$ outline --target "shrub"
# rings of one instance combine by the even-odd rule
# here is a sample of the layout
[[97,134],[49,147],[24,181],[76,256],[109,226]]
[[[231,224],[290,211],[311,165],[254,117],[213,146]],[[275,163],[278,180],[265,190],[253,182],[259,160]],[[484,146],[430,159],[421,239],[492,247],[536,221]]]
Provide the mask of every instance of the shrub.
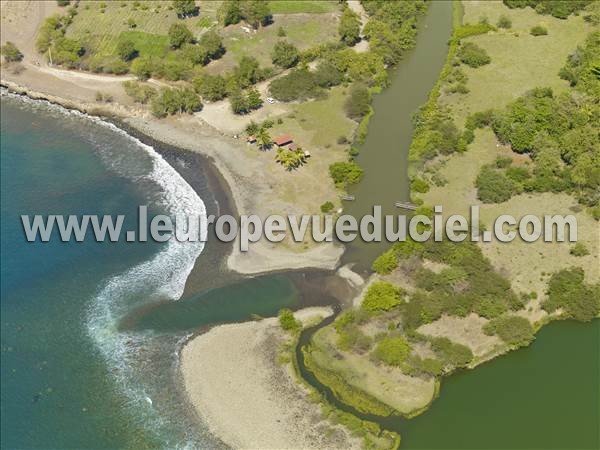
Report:
[[592,1],[588,0],[555,0],[551,1],[543,0],[504,0],[504,4],[510,8],[524,8],[528,6],[533,7],[538,14],[550,14],[555,17],[562,19],[566,19],[570,14],[575,13],[586,7]]
[[189,43],[193,41],[193,35],[186,25],[182,23],[175,23],[170,26],[168,32],[169,40],[171,47],[175,48],[179,48],[185,43]]
[[357,327],[353,325],[349,325],[344,327],[338,331],[338,337],[337,344],[340,349],[345,351],[349,351],[351,350],[360,353],[366,353],[371,347],[373,339],[366,335]]
[[372,265],[372,269],[379,274],[388,274],[398,267],[398,259],[394,250],[395,249],[390,249],[375,259]]
[[317,85],[321,87],[326,88],[338,85],[342,82],[344,75],[332,62],[326,60],[319,62],[319,63],[314,74],[314,80]]
[[223,45],[222,39],[218,33],[211,30],[203,34],[200,39],[198,45],[203,48],[206,52],[208,57],[214,60],[220,58],[226,51]]
[[360,41],[360,19],[357,14],[352,11],[349,7],[345,7],[342,14],[338,28],[338,32],[342,41],[348,46],[352,46]]
[[127,39],[125,40],[121,40],[117,45],[116,51],[118,56],[124,61],[128,61],[136,57],[138,53],[133,42]]
[[349,185],[355,184],[359,182],[363,175],[363,170],[353,161],[349,162],[340,162],[334,163],[329,166],[329,171],[332,178],[335,184],[344,186]]
[[183,18],[197,15],[199,12],[199,8],[195,4],[195,0],[173,0],[172,5],[176,13],[179,18]]
[[266,26],[273,20],[268,2],[258,1],[247,1],[241,2],[237,0],[225,0],[217,10],[217,16],[220,22],[224,24],[225,26],[238,23],[242,20],[247,20],[245,21],[256,29],[261,25]]
[[294,45],[289,43],[285,41],[280,41],[275,44],[271,55],[273,64],[283,68],[289,68],[294,66],[298,63],[299,59],[299,54],[298,50]]
[[286,33],[283,27],[280,26],[277,31],[277,36],[280,37],[285,37],[286,35]]
[[247,93],[246,98],[249,110],[253,110],[258,109],[262,107],[263,103],[260,94],[257,89],[252,88],[247,91]]
[[192,113],[201,110],[203,106],[199,97],[191,88],[176,88],[172,89],[168,88],[163,88],[158,95],[153,98],[151,104],[153,114],[158,117],[180,113]]
[[151,77],[155,67],[154,63],[148,58],[140,57],[142,58],[136,58],[132,63],[130,69],[131,73],[135,75],[141,80],[146,80]]
[[564,316],[581,321],[589,321],[596,317],[600,312],[600,284],[592,285],[586,285],[584,282],[584,271],[580,268],[573,268],[571,269],[564,269],[552,275],[548,285],[547,298],[542,304],[542,308],[550,313],[562,307]]
[[300,330],[302,326],[301,322],[295,318],[293,313],[290,309],[284,308],[279,311],[278,316],[279,322],[282,329],[286,331],[290,331],[295,332]]
[[113,99],[112,95],[98,91],[97,91],[95,95],[95,98],[97,102],[101,102],[110,103],[114,100]]
[[233,78],[240,88],[245,88],[265,79],[267,75],[265,71],[260,69],[258,61],[254,57],[248,56],[243,56],[240,60],[238,64],[234,69],[233,74]]
[[442,374],[443,370],[443,363],[437,359],[429,358],[425,358],[423,359],[417,356],[409,357],[409,364],[413,367],[416,372],[426,374],[432,376],[438,376]]
[[359,120],[369,112],[371,107],[371,96],[367,87],[362,84],[353,84],[348,97],[345,102],[344,107],[347,116],[355,120]]
[[505,172],[506,176],[510,179],[516,183],[523,183],[532,176],[529,171],[526,167],[522,167],[516,166],[518,167],[508,167]]
[[585,92],[595,97],[600,96],[600,70],[597,57],[600,51],[600,32],[596,31],[589,34],[586,39],[584,46],[578,46],[575,52],[569,56],[565,65],[559,72],[559,76],[567,81],[578,90]]
[[489,166],[483,166],[476,180],[476,185],[478,192],[478,198],[485,203],[501,203],[510,199],[515,192],[516,188],[515,183],[500,171],[496,170]]
[[296,69],[284,76],[273,80],[269,86],[269,91],[273,97],[280,101],[287,102],[295,100],[302,100],[318,96],[321,91],[314,81],[314,77],[312,73],[305,69]]
[[534,332],[533,328],[528,320],[519,316],[503,316],[492,320],[483,327],[485,334],[490,335],[498,335],[503,341],[512,346],[527,346],[534,338]]
[[229,93],[229,99],[232,111],[236,114],[245,114],[262,106],[263,102],[258,91],[255,89],[250,89],[245,93],[238,89]]
[[411,348],[407,341],[401,336],[395,337],[386,337],[379,341],[372,355],[377,359],[388,365],[395,366],[399,366],[406,360],[410,353]]
[[372,312],[379,311],[387,311],[401,304],[403,292],[401,288],[395,286],[388,282],[378,281],[370,285],[365,295],[361,306],[364,310]]
[[54,42],[52,54],[53,62],[56,64],[61,64],[71,68],[75,68],[80,58],[86,52],[79,40],[69,38],[59,37]]
[[334,209],[335,206],[334,205],[331,201],[326,201],[328,202],[323,203],[320,208],[321,212],[326,214],[330,212]]
[[5,44],[0,47],[0,51],[6,62],[17,62],[23,60],[23,55],[16,46],[15,44],[8,40]]
[[191,43],[184,43],[181,48],[181,52],[184,59],[188,61],[193,65],[199,65],[197,64],[206,65],[209,61],[209,56],[207,50],[203,47],[199,45],[189,44]]
[[158,94],[155,89],[149,86],[144,85],[138,82],[130,81],[125,81],[123,84],[124,89],[127,94],[134,99],[134,101],[139,103],[146,104],[153,98]]
[[461,45],[459,49],[457,54],[461,62],[471,67],[476,68],[490,63],[491,59],[485,50],[477,45],[471,42],[466,42]]
[[495,27],[491,25],[487,22],[480,22],[476,24],[465,24],[456,28],[454,35],[457,39],[462,39],[471,36],[486,34],[487,32],[495,30]]
[[530,34],[534,36],[540,36],[547,35],[548,33],[547,29],[544,27],[540,25],[539,25],[532,27],[530,30]]
[[420,178],[413,178],[410,185],[411,189],[412,190],[419,193],[425,193],[429,191],[430,187],[428,183],[424,180]]
[[36,40],[36,49],[41,53],[45,53],[49,48],[53,41],[58,38],[64,36],[65,30],[64,23],[65,17],[58,14],[55,14],[45,19],[39,30],[37,39]]
[[455,343],[444,337],[435,337],[430,340],[431,347],[442,359],[444,365],[458,368],[460,367],[464,367],[472,361],[473,357],[472,351],[467,347],[461,344]]
[[508,29],[512,27],[512,23],[511,19],[507,16],[505,15],[501,15],[497,23],[497,25],[499,28]]
[[512,163],[512,158],[508,157],[506,157],[498,156],[495,161],[495,167],[500,169],[501,168],[505,168],[509,167]]
[[176,81],[186,79],[192,74],[193,66],[191,62],[180,59],[178,60],[168,60],[163,63],[155,64],[153,71],[153,76],[171,81]]
[[589,251],[586,246],[582,243],[578,241],[570,250],[570,254],[574,256],[580,257],[589,255]]
[[468,116],[465,125],[466,128],[472,130],[489,126],[493,123],[495,116],[494,110],[489,110],[479,111]]

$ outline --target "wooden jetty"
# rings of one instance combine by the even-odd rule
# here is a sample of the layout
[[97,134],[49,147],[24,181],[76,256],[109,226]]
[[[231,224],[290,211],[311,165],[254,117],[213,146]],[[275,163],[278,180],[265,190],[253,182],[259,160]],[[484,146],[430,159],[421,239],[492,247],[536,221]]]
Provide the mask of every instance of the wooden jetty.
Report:
[[395,202],[395,206],[399,208],[410,210],[415,210],[418,208],[417,205],[415,205],[409,202]]

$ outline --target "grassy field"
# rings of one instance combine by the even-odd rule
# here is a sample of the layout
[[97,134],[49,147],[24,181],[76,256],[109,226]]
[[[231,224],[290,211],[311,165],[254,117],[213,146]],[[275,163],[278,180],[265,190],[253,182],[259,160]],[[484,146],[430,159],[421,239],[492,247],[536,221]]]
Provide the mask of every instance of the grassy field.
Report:
[[[141,2],[140,6],[135,6],[136,2],[128,1],[110,1],[106,2],[92,1],[81,1],[78,9],[78,13],[74,18],[73,22],[68,28],[67,36],[81,40],[92,53],[101,57],[114,55],[116,46],[121,39],[128,38],[134,41],[141,56],[147,55],[160,56],[166,52],[168,44],[167,32],[170,26],[177,21],[183,21],[191,31],[199,35],[203,28],[196,26],[203,18],[209,17],[213,20],[215,15],[214,5],[210,2],[200,2],[201,11],[200,16],[182,20],[178,19],[171,7],[171,2],[165,1],[155,1]],[[130,19],[136,23],[135,29],[129,26]]]
[[[300,168],[298,172],[308,171],[311,179],[310,183],[298,186],[293,182],[281,184],[278,188],[277,195],[285,199],[301,205],[319,199],[319,205],[329,200],[339,207],[339,201],[336,191],[324,187],[320,179],[328,176],[328,166],[334,162],[343,160],[346,156],[345,152],[350,144],[337,144],[339,136],[346,136],[350,141],[357,123],[344,116],[343,103],[346,97],[346,87],[336,87],[331,90],[325,99],[296,104],[285,105],[289,108],[289,113],[279,117],[283,120],[281,124],[276,123],[269,133],[274,137],[281,134],[289,134],[293,136],[294,142],[302,148],[311,152],[312,156],[308,161],[306,167]],[[304,193],[299,199],[299,189]],[[282,171],[280,166],[275,170]]]
[[[470,91],[467,95],[452,94],[442,98],[442,102],[451,106],[457,125],[462,126],[466,117],[471,113],[491,108],[500,108],[534,87],[547,86],[558,92],[568,89],[568,83],[558,77],[558,72],[565,63],[566,59],[585,38],[592,28],[580,17],[571,16],[567,21],[548,16],[540,15],[530,8],[520,9],[509,9],[500,1],[473,2],[468,1],[464,3],[464,23],[477,23],[481,17],[487,17],[491,24],[495,24],[502,14],[512,19],[512,28],[465,39],[476,43],[487,51],[492,60],[490,64],[474,69],[463,65],[462,67],[468,78],[467,86]],[[549,35],[534,37],[528,32],[532,27],[540,24],[547,28]]]
[[[508,276],[516,292],[535,292],[543,299],[550,274],[562,268],[573,266],[584,267],[588,281],[599,281],[600,227],[586,212],[578,212],[575,199],[565,194],[520,194],[503,203],[483,205],[478,201],[474,184],[481,167],[494,161],[497,156],[510,156],[519,164],[527,164],[528,157],[515,154],[506,146],[500,145],[490,129],[476,131],[476,137],[466,153],[453,155],[439,171],[448,183],[441,187],[432,186],[428,193],[420,196],[428,205],[443,205],[446,218],[451,214],[468,214],[468,206],[479,203],[481,207],[481,222],[490,229],[494,218],[502,214],[510,214],[518,218],[530,213],[539,217],[549,214],[574,214],[578,220],[579,238],[590,250],[590,256],[576,257],[568,253],[573,244],[514,241],[508,244],[495,242],[481,244],[481,248],[497,269]],[[558,77],[558,72],[569,56],[592,29],[579,17],[571,16],[567,21],[539,15],[530,8],[510,10],[500,2],[465,2],[464,22],[476,22],[485,15],[492,24],[502,15],[512,18],[513,28],[468,38],[486,49],[492,60],[490,64],[477,69],[463,68],[468,77],[469,94],[443,95],[441,101],[450,107],[457,124],[461,127],[467,114],[492,108],[500,109],[528,90],[536,87],[549,86],[558,92],[568,89],[568,83]],[[529,33],[529,28],[542,23],[548,30],[548,36],[533,37]],[[540,317],[532,311],[534,317]]]
[[292,0],[280,0],[278,1],[270,1],[269,4],[273,14],[287,14],[310,13],[310,14],[332,12],[339,9],[339,2],[334,0],[330,1]]
[[[347,88],[340,86],[331,89],[326,98],[307,102],[290,105],[291,112],[283,118],[284,124],[276,124],[273,130],[273,134],[286,133],[297,136],[298,144],[308,149],[314,149],[329,152],[346,149],[349,144],[338,144],[337,140],[341,137],[346,137],[348,141],[352,141],[352,134],[357,122],[346,117],[343,109],[343,105],[347,96]],[[322,125],[326,123],[326,128]]]
[[[332,21],[338,20],[331,14],[291,15],[276,16],[273,24],[259,29],[256,33],[244,31],[240,24],[229,26],[221,31],[227,52],[220,60],[212,62],[207,68],[208,72],[219,73],[231,69],[244,56],[254,56],[262,66],[272,66],[271,55],[273,48],[278,41],[283,39],[293,44],[298,48],[302,50],[330,41],[338,40],[337,27]],[[280,27],[284,29],[286,36],[282,37],[278,36],[278,31]]]
[[[117,44],[123,39],[133,39],[140,56],[165,56],[168,51],[168,41],[167,34],[170,26],[175,22],[185,23],[192,32],[198,37],[207,29],[216,25],[216,14],[221,1],[207,1],[197,2],[201,11],[198,16],[184,19],[178,19],[169,1],[150,1],[144,2],[122,1],[112,1],[104,2],[87,0],[80,3],[77,14],[68,29],[68,36],[79,39],[93,56],[100,59],[114,57]],[[328,41],[337,40],[337,25],[331,23],[337,20],[333,12],[337,9],[337,2],[297,1],[272,2],[273,11],[278,14],[273,24],[250,33],[243,30],[242,24],[232,25],[225,28],[218,27],[227,51],[224,57],[210,64],[206,69],[210,73],[222,73],[233,68],[242,57],[249,55],[256,57],[263,66],[271,66],[271,53],[275,43],[283,38],[278,35],[279,28],[283,28],[286,34],[285,39],[302,50]],[[135,22],[135,27],[130,26],[130,21]]]

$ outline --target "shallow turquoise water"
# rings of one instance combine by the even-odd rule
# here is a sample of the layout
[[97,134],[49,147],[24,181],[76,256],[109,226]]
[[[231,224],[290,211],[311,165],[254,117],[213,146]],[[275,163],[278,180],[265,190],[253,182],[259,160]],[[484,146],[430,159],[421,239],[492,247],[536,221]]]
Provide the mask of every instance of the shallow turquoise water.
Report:
[[[102,281],[149,258],[159,250],[158,244],[100,244],[88,241],[81,243],[63,243],[55,239],[47,243],[26,243],[19,214],[93,214],[134,213],[137,204],[148,202],[146,197],[132,180],[108,169],[93,141],[98,130],[81,119],[60,114],[46,108],[21,105],[10,99],[2,99],[1,161],[2,199],[1,223],[2,241],[1,307],[2,323],[2,448],[83,446],[114,446],[126,445],[129,439],[129,421],[113,405],[127,401],[110,380],[106,366],[86,328],[88,309]],[[147,172],[151,166],[143,167],[143,161],[138,170]]]
[[[204,292],[193,292],[182,298],[185,282],[198,256],[196,279],[202,275],[202,243],[97,243],[87,238],[83,243],[26,242],[20,220],[20,214],[125,214],[124,230],[137,229],[135,217],[138,205],[149,205],[149,214],[205,211],[204,200],[210,213],[217,207],[208,184],[199,190],[202,199],[156,152],[112,126],[45,104],[2,96],[1,164],[2,174],[1,375],[2,390],[1,448],[219,448],[223,445],[207,434],[190,413],[177,378],[177,351],[184,339],[203,325],[249,319],[253,313],[269,317],[283,307],[298,307],[301,296],[291,278],[283,274],[247,279]],[[216,275],[215,268],[206,268],[209,277]],[[196,175],[202,177],[202,167],[195,167]]]

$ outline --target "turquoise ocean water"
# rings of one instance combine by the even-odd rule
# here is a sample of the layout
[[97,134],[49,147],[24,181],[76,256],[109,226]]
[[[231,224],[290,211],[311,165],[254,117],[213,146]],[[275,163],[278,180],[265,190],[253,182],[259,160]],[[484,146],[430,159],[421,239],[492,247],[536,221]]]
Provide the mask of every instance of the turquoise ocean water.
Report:
[[135,215],[138,205],[148,205],[151,213],[204,212],[204,203],[186,182],[153,150],[110,125],[50,105],[3,96],[1,129],[2,231],[1,316],[2,448],[104,448],[154,446],[184,447],[192,442],[210,443],[207,437],[200,436],[180,412],[183,407],[174,379],[177,342],[186,336],[182,333],[163,334],[147,330],[132,332],[119,330],[119,320],[132,309],[151,302],[177,299],[182,294],[186,279],[203,247],[203,243],[127,243],[99,243],[87,239],[82,243],[63,243],[56,239],[47,242],[26,243],[20,219],[20,214],[126,214],[125,229],[136,229]]

